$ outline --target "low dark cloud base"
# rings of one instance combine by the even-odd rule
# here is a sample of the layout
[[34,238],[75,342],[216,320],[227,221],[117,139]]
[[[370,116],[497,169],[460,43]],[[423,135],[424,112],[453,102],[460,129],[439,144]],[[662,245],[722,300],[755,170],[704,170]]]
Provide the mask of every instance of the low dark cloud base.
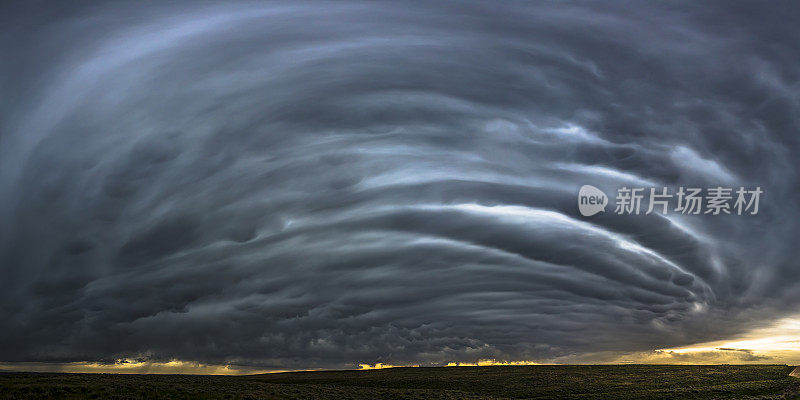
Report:
[[[8,4],[2,12],[0,92],[0,362],[104,361],[127,358],[299,368],[352,366],[356,363],[435,364],[483,359],[548,360],[600,352],[636,352],[715,340],[796,311],[798,287],[799,129],[797,5],[788,2],[620,3],[241,2],[218,3]],[[623,186],[660,187],[759,186],[765,191],[758,216],[579,216],[575,207],[577,188],[590,183],[610,193]]]

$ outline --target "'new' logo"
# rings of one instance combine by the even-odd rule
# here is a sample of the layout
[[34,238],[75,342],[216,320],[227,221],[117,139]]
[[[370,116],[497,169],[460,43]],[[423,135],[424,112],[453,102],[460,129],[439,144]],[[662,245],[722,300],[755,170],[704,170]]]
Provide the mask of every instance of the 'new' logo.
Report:
[[579,212],[584,216],[591,216],[605,211],[605,207],[608,203],[608,198],[603,191],[591,185],[584,185],[579,189],[578,200],[578,204]]

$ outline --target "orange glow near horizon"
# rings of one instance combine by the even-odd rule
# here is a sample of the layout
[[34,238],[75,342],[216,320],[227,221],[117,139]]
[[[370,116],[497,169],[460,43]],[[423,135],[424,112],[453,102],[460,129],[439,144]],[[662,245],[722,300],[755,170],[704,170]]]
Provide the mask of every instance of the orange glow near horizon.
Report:
[[479,361],[475,363],[465,363],[451,362],[446,365],[446,367],[476,366],[512,366],[535,365],[543,365],[537,362],[531,361],[502,361],[490,359],[479,360]]
[[723,353],[731,355],[733,363],[782,363],[792,365],[800,364],[800,318],[784,318],[767,327],[755,329],[743,335],[732,339],[701,343],[683,347],[658,350],[665,353],[681,355],[691,359],[692,355]]
[[[681,347],[660,349],[649,351],[622,353],[596,353],[562,357],[549,360],[527,361],[508,361],[489,359],[482,359],[475,362],[452,362],[445,364],[446,367],[489,366],[592,364],[769,364],[800,365],[800,318],[783,318],[768,327],[756,329],[732,339],[701,343]],[[0,363],[0,371],[87,373],[235,375],[242,375],[302,371],[309,371],[285,369],[270,370],[244,366],[230,365],[213,365],[187,361],[175,360],[167,362],[143,362],[124,358],[114,363],[80,362],[58,363],[23,362],[15,363]],[[403,367],[419,367],[420,365],[397,365],[381,363],[372,364],[360,363],[357,370],[370,370]]]
[[[473,363],[467,362],[450,362],[443,366],[448,367],[456,367],[479,366],[504,366],[527,365],[542,365],[541,363],[530,361],[503,361],[491,359],[483,359]],[[407,367],[420,367],[420,364],[412,365],[395,365],[379,363],[373,365],[367,364],[359,364],[359,370],[369,370]]]
[[12,363],[0,363],[0,371],[48,372],[63,373],[104,373],[127,374],[177,374],[200,375],[242,375],[285,372],[290,370],[266,370],[248,367],[228,365],[212,365],[186,361],[174,360],[167,362],[145,362],[126,359],[111,363],[83,362],[57,363],[28,362]]
[[359,370],[368,370],[385,369],[389,368],[412,367],[419,367],[419,365],[395,365],[379,363],[377,363],[373,365],[367,364],[358,364],[359,366]]

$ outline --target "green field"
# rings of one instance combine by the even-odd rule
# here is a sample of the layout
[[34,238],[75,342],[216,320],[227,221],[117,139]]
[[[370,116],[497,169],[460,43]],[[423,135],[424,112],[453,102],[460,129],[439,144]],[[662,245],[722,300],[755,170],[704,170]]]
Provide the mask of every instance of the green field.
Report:
[[90,398],[103,399],[428,399],[498,399],[513,398],[558,399],[767,399],[800,398],[800,379],[789,377],[790,368],[784,365],[710,366],[663,366],[643,365],[583,366],[520,366],[413,368],[400,368],[364,371],[301,372],[244,376],[137,375],[0,373],[0,399],[36,399],[43,398],[76,399]]

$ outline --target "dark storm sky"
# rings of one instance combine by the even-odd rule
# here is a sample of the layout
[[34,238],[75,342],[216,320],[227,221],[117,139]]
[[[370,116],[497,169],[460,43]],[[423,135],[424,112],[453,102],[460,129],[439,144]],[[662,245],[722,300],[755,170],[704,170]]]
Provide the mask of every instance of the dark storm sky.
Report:
[[[238,2],[211,3],[2,2],[0,28],[0,361],[103,361],[127,357],[296,368],[351,366],[358,362],[431,364],[482,359],[546,360],[604,352],[642,351],[720,339],[796,312],[800,290],[800,176],[800,79],[800,7],[794,2]],[[619,187],[762,187],[760,213],[754,216],[578,215],[575,193],[585,183],[612,193]]]

